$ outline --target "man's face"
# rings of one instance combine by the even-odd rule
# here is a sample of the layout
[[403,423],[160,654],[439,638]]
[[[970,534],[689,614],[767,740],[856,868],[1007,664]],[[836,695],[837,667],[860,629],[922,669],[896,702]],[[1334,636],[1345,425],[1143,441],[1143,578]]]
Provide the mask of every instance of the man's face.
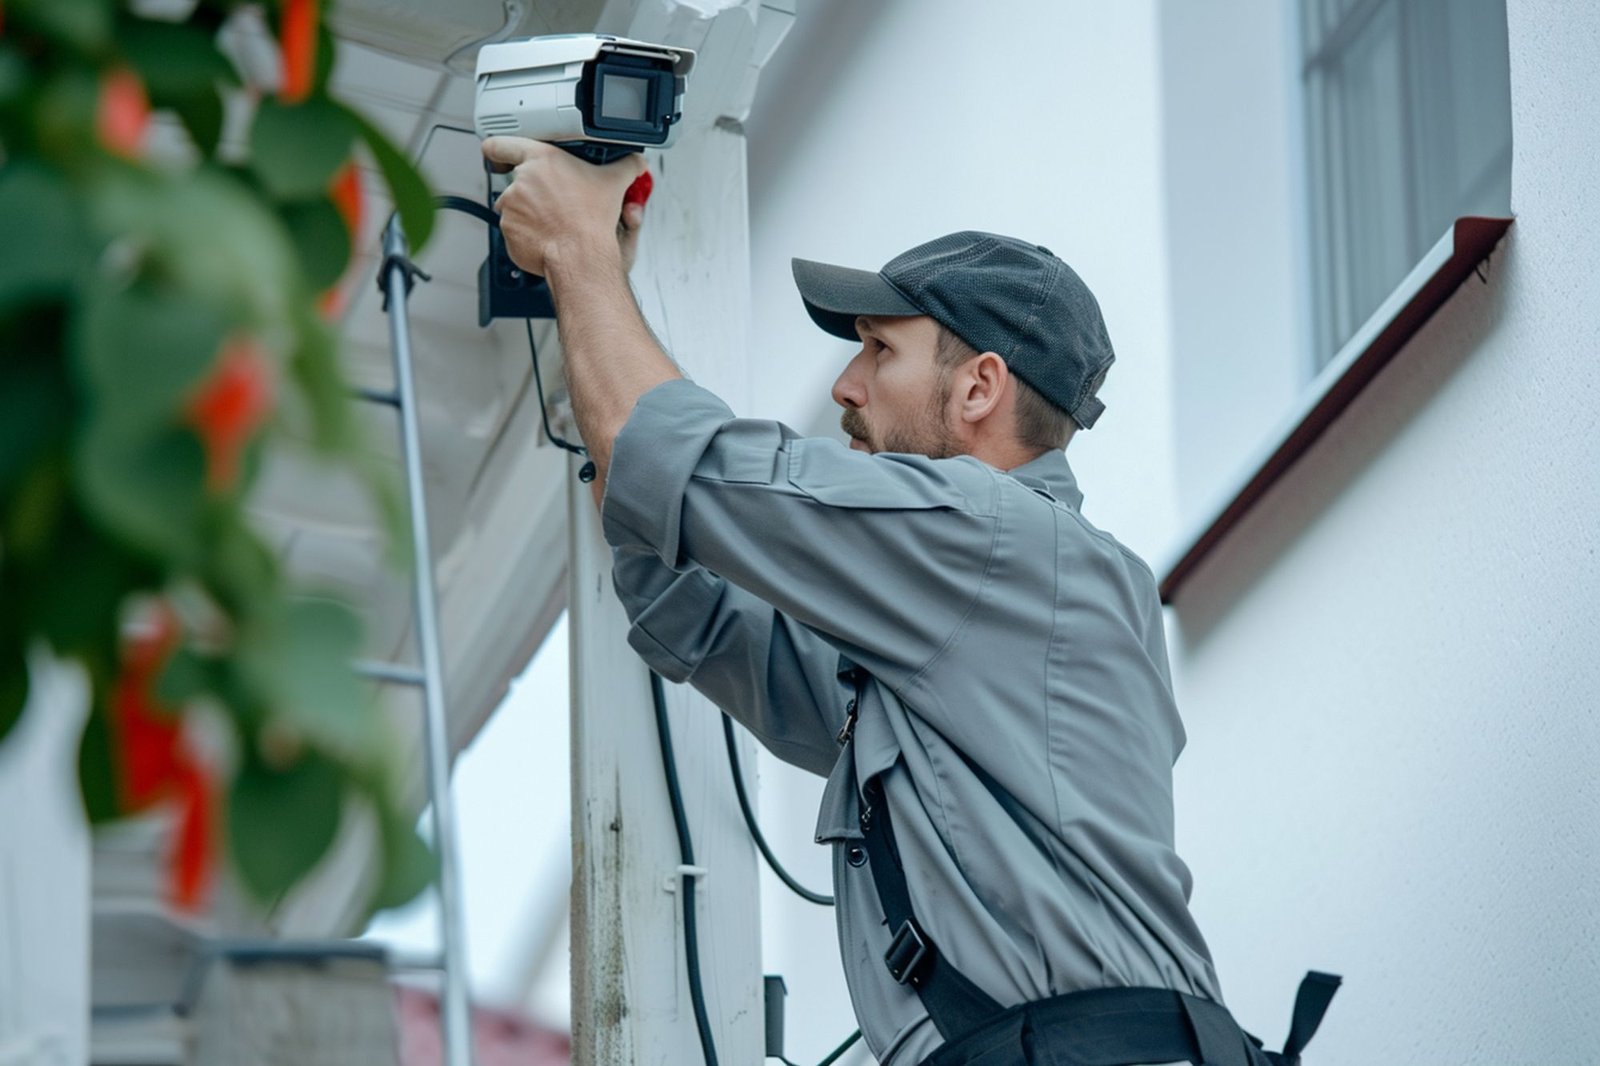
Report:
[[962,454],[960,443],[952,430],[949,414],[950,380],[936,360],[939,335],[937,323],[930,317],[860,317],[855,322],[863,346],[834,383],[831,396],[844,410],[839,424],[851,438],[850,448],[869,452],[901,452],[941,458]]

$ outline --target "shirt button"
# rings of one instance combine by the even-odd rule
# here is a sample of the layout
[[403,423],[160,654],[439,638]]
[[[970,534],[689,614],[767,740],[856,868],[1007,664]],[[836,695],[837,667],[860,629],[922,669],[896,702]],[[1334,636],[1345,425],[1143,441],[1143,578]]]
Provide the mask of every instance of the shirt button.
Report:
[[853,844],[848,846],[846,853],[846,861],[850,866],[858,868],[864,865],[867,860],[867,854],[864,849],[859,845]]

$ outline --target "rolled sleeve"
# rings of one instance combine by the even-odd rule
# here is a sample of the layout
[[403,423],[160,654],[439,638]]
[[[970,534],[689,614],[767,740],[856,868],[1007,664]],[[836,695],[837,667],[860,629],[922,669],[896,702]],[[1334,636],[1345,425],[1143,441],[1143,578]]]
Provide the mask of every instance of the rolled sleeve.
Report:
[[631,622],[627,640],[644,661],[669,681],[690,683],[755,734],[778,758],[812,772],[826,775],[838,757],[835,735],[843,723],[843,694],[836,672],[838,657],[816,634],[800,627],[752,595],[696,565],[674,572],[651,553],[636,549],[616,549],[612,579]]
[[603,511],[605,537],[615,547],[649,550],[671,568],[700,565],[822,636],[827,642],[893,685],[917,675],[951,641],[976,601],[993,554],[999,519],[994,473],[970,457],[937,461],[910,455],[865,456],[827,440],[805,439],[775,422],[736,418],[719,399],[685,380],[660,385],[642,398],[615,443]]

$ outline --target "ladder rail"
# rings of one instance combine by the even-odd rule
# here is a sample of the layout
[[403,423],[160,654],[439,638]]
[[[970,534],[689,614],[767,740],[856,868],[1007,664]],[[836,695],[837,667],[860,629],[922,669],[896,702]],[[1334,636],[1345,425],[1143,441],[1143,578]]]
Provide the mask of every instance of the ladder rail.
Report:
[[443,996],[441,1015],[445,1061],[449,1066],[473,1066],[465,933],[453,801],[450,786],[450,760],[444,672],[440,644],[437,602],[429,534],[407,300],[416,270],[407,257],[409,248],[396,212],[384,230],[383,284],[395,376],[394,393],[362,392],[362,398],[392,407],[398,412],[413,552],[413,596],[420,669],[371,662],[357,663],[359,671],[375,679],[405,684],[419,684],[423,691],[426,776],[434,841],[439,861],[438,888]]

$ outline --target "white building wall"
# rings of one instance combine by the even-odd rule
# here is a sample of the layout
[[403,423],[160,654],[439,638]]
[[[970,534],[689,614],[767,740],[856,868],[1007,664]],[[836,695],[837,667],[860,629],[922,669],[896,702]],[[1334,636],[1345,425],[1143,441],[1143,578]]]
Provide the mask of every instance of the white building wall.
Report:
[[[749,414],[779,418],[808,433],[839,433],[829,387],[855,348],[821,333],[808,318],[792,283],[789,260],[795,256],[875,269],[908,246],[966,227],[1017,235],[1048,246],[1074,266],[1098,296],[1119,358],[1102,393],[1109,410],[1094,431],[1079,435],[1068,452],[1087,497],[1086,515],[1149,558],[1159,553],[1175,520],[1161,184],[1156,11],[1151,0],[1111,4],[1079,0],[998,0],[981,4],[939,0],[802,0],[795,28],[764,75],[749,124],[754,324]],[[785,976],[789,988],[788,1058],[814,1063],[855,1027],[841,976],[832,913],[799,900],[763,874],[764,967]],[[829,853],[811,842],[821,782],[763,756],[760,806],[773,847],[809,887],[829,889]]]
[[31,660],[31,690],[22,718],[0,746],[0,1063],[44,1066],[88,1061],[90,843],[76,782],[78,741],[87,709],[89,691],[82,670],[38,653]]
[[[1600,685],[1596,467],[1600,467],[1600,270],[1600,150],[1600,7],[1549,0],[1508,0],[1514,133],[1513,206],[1518,220],[1488,267],[1488,284],[1471,279],[1178,595],[1175,658],[1191,744],[1178,766],[1179,845],[1195,872],[1194,907],[1216,955],[1226,995],[1241,1020],[1274,1043],[1283,1036],[1296,979],[1308,965],[1344,973],[1347,981],[1309,1055],[1310,1062],[1544,1063],[1593,1061],[1600,1025],[1600,722],[1594,714]],[[1213,235],[1173,218],[1174,257]],[[1190,42],[1223,55],[1233,45],[1220,15],[1215,34]],[[1182,413],[1198,394],[1181,388],[1174,401]],[[1203,356],[1176,343],[1179,358]]]
[[1171,365],[1176,452],[1175,485],[1179,515],[1187,526],[1216,504],[1219,495],[1236,488],[1233,476],[1288,409],[1311,374],[1300,220],[1304,207],[1299,93],[1286,90],[1298,73],[1292,4],[1279,0],[1226,0],[1201,4],[1170,3],[1160,7],[1162,134],[1167,177],[1164,190],[1169,239],[1165,264],[1170,295]]

